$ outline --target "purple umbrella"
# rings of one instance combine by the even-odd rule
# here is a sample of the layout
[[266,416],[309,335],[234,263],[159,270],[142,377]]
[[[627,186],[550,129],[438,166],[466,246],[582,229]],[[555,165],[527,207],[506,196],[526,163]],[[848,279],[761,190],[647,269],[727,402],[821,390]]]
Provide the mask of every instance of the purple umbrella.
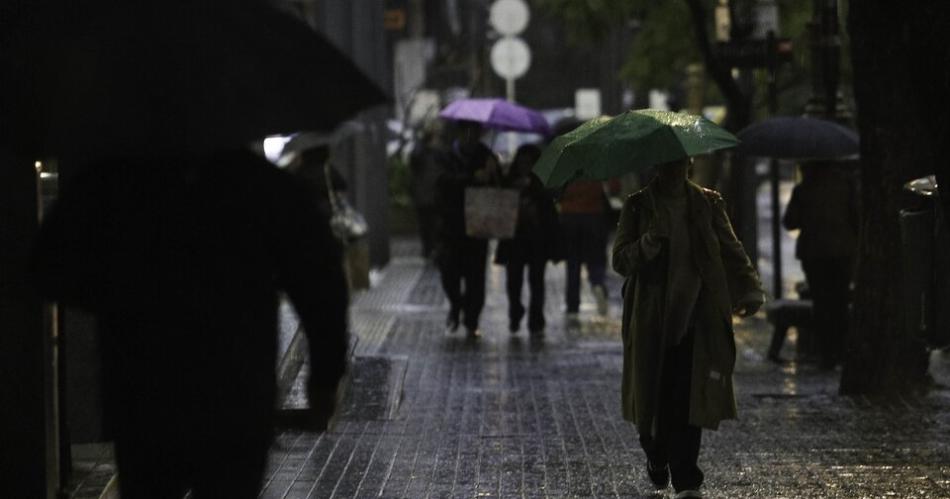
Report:
[[451,120],[477,122],[488,128],[505,131],[518,131],[550,135],[550,127],[546,120],[539,112],[515,104],[499,98],[473,98],[469,99],[460,99],[451,103],[439,113],[440,117]]

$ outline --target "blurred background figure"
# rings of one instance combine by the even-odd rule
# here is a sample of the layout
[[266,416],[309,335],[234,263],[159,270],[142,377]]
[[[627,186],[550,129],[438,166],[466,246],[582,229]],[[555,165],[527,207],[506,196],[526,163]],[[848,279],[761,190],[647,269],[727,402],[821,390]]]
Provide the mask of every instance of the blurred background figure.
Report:
[[801,166],[802,182],[795,187],[783,218],[783,224],[787,230],[800,230],[796,245],[796,256],[801,262],[813,303],[813,330],[816,334],[821,368],[832,369],[841,362],[848,325],[850,292],[859,225],[858,198],[855,183],[847,172],[827,164],[811,163]]
[[449,149],[439,156],[440,170],[437,183],[439,209],[443,218],[439,228],[439,244],[437,258],[444,290],[450,303],[450,309],[446,322],[448,329],[454,332],[462,322],[470,337],[478,336],[479,319],[485,300],[485,278],[487,258],[488,240],[469,237],[466,233],[465,210],[465,188],[472,186],[488,184],[496,179],[498,172],[498,161],[488,147],[480,141],[482,129],[478,122],[460,121],[457,126],[457,136]]
[[544,308],[545,288],[545,272],[547,261],[557,258],[558,232],[557,212],[552,198],[535,175],[530,172],[541,153],[541,149],[536,145],[523,145],[518,148],[508,173],[502,180],[502,186],[520,189],[520,200],[515,238],[499,241],[494,263],[506,266],[506,288],[509,307],[509,330],[513,333],[518,332],[525,310],[521,298],[525,271],[527,268],[530,293],[528,313],[528,329],[534,335],[542,333],[545,326]]
[[604,316],[607,312],[607,291],[605,280],[609,206],[604,187],[604,183],[600,181],[581,180],[572,182],[566,186],[560,199],[560,227],[562,238],[562,246],[566,263],[566,313],[570,315],[578,314],[580,306],[581,275],[582,265],[586,267],[588,279],[592,293],[595,298],[598,313]]
[[423,132],[418,144],[411,153],[409,160],[409,165],[411,177],[410,190],[410,196],[416,212],[420,239],[422,244],[422,256],[427,259],[432,258],[437,241],[439,217],[439,212],[437,200],[437,183],[440,172],[439,161],[439,155],[441,151],[441,142],[438,130],[428,126]]

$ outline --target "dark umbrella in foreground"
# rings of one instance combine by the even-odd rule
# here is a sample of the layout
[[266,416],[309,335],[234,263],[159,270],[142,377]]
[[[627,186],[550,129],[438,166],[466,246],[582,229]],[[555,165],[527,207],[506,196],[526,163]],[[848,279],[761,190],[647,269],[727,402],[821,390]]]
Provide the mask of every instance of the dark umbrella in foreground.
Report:
[[804,117],[773,117],[749,126],[737,134],[742,143],[736,151],[743,155],[788,159],[830,159],[856,156],[859,152],[859,139],[857,133],[846,127],[830,121]]
[[529,108],[515,104],[500,98],[472,98],[455,100],[439,113],[440,117],[451,120],[476,122],[487,128],[504,131],[515,131],[535,133],[546,135],[550,134],[550,127],[542,114]]
[[0,145],[22,154],[82,158],[168,152],[194,152],[241,145],[268,135],[305,130],[328,130],[360,110],[386,101],[388,97],[339,50],[304,24],[258,0],[150,1],[39,0],[6,10],[0,58],[4,70],[0,76]]

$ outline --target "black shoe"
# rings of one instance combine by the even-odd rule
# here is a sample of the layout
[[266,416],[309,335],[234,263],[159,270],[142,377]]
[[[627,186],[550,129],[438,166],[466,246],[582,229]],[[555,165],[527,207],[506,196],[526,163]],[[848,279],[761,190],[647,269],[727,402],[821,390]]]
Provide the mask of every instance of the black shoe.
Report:
[[470,339],[476,339],[480,337],[481,337],[481,331],[476,327],[472,327],[466,326],[467,336]]
[[528,325],[529,332],[533,335],[538,335],[543,334],[546,324],[543,318],[540,320],[529,320]]
[[524,311],[522,307],[521,309],[509,310],[509,330],[511,333],[515,333],[520,330],[520,325],[521,321],[524,316]]
[[668,465],[664,464],[662,467],[656,466],[652,462],[648,460],[647,465],[647,472],[651,482],[656,488],[658,490],[666,489],[669,485],[670,481],[670,474]]
[[446,325],[447,329],[451,332],[455,332],[458,328],[460,323],[459,315],[459,310],[455,309],[450,310],[446,320]]
[[674,499],[701,499],[704,497],[699,489],[686,489],[678,492],[674,497]]

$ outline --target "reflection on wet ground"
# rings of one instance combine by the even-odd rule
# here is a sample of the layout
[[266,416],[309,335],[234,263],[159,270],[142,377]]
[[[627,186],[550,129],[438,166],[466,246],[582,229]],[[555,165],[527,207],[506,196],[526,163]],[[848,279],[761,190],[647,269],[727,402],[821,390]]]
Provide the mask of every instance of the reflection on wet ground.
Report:
[[[598,317],[586,289],[580,317],[566,319],[562,311],[563,266],[548,267],[547,327],[544,337],[531,337],[523,330],[514,335],[508,332],[503,273],[496,268],[490,273],[488,302],[482,321],[482,336],[475,341],[443,329],[446,310],[435,270],[415,258],[397,257],[378,287],[355,299],[352,322],[361,339],[356,349],[355,369],[365,369],[360,396],[349,400],[334,431],[323,435],[283,432],[274,448],[263,497],[499,497],[671,497],[652,491],[643,470],[645,464],[634,429],[619,417],[619,393],[621,362],[618,279],[611,280],[612,300],[608,317]],[[837,396],[837,373],[799,364],[776,366],[764,360],[770,331],[763,318],[752,318],[737,325],[738,366],[735,374],[741,420],[724,423],[719,432],[705,432],[701,464],[706,472],[708,497],[949,497],[950,490],[950,394],[945,387],[927,395],[882,401]],[[947,381],[950,358],[935,353],[935,376]],[[391,398],[393,386],[402,386],[401,397]],[[405,361],[401,374],[391,367]]]

